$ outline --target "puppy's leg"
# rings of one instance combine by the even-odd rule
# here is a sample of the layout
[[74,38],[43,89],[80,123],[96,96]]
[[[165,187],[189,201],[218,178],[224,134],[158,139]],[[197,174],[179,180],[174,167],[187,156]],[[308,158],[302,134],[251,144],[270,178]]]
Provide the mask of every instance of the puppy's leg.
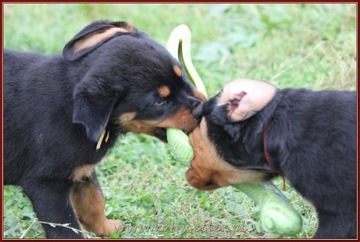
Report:
[[102,237],[107,236],[113,231],[123,231],[123,225],[121,221],[117,220],[108,220],[106,217],[104,212],[105,206],[104,198],[96,177],[95,171],[93,171],[90,177],[85,177],[80,181],[76,182],[72,190],[71,195],[71,201],[80,222],[86,229],[92,231],[97,235]]
[[[47,179],[45,180],[26,180],[22,186],[24,193],[28,196],[31,201],[38,218],[42,223],[47,238],[84,238],[83,233],[76,233],[71,228],[81,229],[80,228],[78,221],[72,207],[71,206],[68,195],[71,189],[71,184]],[[63,225],[67,223],[70,228],[67,228],[58,225]],[[55,227],[44,223],[52,223],[56,224]]]

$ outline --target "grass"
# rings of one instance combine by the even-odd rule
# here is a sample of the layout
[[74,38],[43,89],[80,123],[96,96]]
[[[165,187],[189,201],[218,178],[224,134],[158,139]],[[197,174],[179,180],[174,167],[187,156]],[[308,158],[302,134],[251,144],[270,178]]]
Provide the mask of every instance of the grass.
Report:
[[[4,9],[4,46],[11,49],[49,53],[60,53],[64,45],[82,28],[95,19],[125,20],[147,33],[159,42],[165,45],[171,30],[178,25],[184,23],[188,25],[192,32],[192,55],[194,64],[205,83],[210,96],[215,95],[221,88],[223,84],[237,77],[267,80],[282,88],[287,87],[302,87],[314,89],[330,88],[356,90],[356,4],[209,4],[119,4],[115,5],[99,4],[5,4]],[[258,224],[259,210],[248,197],[230,187],[223,188],[210,192],[197,191],[186,183],[184,173],[188,164],[181,164],[173,160],[166,145],[151,137],[144,135],[135,135],[130,133],[120,138],[115,146],[98,166],[97,170],[106,200],[106,213],[109,218],[122,220],[126,225],[126,230],[119,234],[113,234],[112,238],[276,238],[277,235],[263,232]],[[9,186],[4,188],[4,238],[43,238],[44,234],[40,223],[36,218],[28,199],[21,193],[19,188]],[[297,194],[288,184],[285,194],[303,218],[303,231],[295,238],[310,238],[317,229],[317,218],[312,207]],[[281,178],[274,181],[281,188]]]

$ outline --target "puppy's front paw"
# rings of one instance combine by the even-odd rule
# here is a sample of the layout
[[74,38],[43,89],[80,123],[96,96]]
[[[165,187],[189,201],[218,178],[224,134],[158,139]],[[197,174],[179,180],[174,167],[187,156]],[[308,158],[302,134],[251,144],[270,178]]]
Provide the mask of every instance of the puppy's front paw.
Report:
[[99,234],[99,236],[104,237],[108,237],[112,231],[118,233],[123,231],[124,229],[124,225],[122,221],[118,220],[111,220],[107,219],[104,224],[103,230],[102,234]]
[[92,226],[91,228],[86,228],[89,230],[90,230],[96,234],[96,236],[103,237],[101,238],[108,237],[109,237],[111,232],[115,232],[118,233],[123,231],[124,229],[124,224],[119,220],[110,220],[105,218],[101,223],[97,223],[96,226]]

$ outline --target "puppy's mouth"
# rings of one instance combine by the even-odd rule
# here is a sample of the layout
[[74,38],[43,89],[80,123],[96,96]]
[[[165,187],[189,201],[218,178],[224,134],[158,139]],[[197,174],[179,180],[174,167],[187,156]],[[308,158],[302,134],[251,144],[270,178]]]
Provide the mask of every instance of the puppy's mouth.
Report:
[[[157,138],[166,143],[167,143],[167,129],[168,127],[172,127],[180,129],[187,135],[193,131],[199,124],[201,119],[201,115],[203,107],[203,103],[201,103],[195,107],[192,111],[185,111],[187,112],[182,111],[176,114],[171,120],[171,122],[162,122],[160,125],[158,122],[157,127],[154,128],[153,132],[153,136],[157,137]],[[176,120],[175,122],[173,121]]]
[[156,137],[162,141],[166,143],[167,143],[167,141],[166,128],[155,128],[154,132],[154,136]]

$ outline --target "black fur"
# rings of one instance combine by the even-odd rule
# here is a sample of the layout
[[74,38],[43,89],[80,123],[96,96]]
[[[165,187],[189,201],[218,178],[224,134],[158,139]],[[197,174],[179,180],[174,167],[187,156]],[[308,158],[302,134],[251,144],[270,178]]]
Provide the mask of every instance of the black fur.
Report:
[[204,104],[202,115],[206,118],[209,138],[215,145],[220,156],[227,162],[239,168],[263,170],[265,172],[271,172],[265,161],[264,152],[263,133],[267,124],[267,134],[266,143],[272,165],[278,173],[286,177],[294,188],[305,198],[315,206],[319,220],[319,227],[314,238],[355,238],[357,229],[356,210],[357,199],[356,194],[357,189],[356,134],[356,93],[348,91],[334,91],[330,90],[318,91],[312,91],[301,89],[279,89],[273,100],[262,110],[247,120],[241,122],[229,123],[229,119],[225,117],[224,106],[216,106],[216,96]]
[[[120,32],[111,38],[92,47],[77,52],[73,50],[75,42],[98,29],[125,26],[126,22],[114,22],[102,21],[92,23],[76,35],[64,48],[63,55],[46,56],[34,53],[25,53],[8,50],[4,51],[4,92],[5,96],[4,131],[4,180],[4,184],[20,185],[31,201],[40,221],[59,223],[68,223],[75,228],[80,228],[69,200],[69,192],[77,186],[70,178],[75,169],[84,165],[98,163],[114,144],[119,134],[127,132],[119,124],[118,117],[125,112],[137,112],[135,119],[142,120],[155,120],[170,117],[181,108],[193,109],[200,102],[193,94],[193,88],[186,78],[177,76],[172,68],[175,64],[180,66],[179,62],[170,55],[167,50],[143,33],[135,29],[130,32]],[[69,230],[59,227],[54,228],[44,225],[47,237],[54,238],[75,238],[82,236]],[[104,127],[110,132],[110,140],[103,143],[100,150],[94,149]],[[162,86],[170,87],[171,95],[165,99],[159,96],[157,89]],[[91,182],[97,183],[95,173],[91,177]],[[164,133],[157,130],[155,134]]]

